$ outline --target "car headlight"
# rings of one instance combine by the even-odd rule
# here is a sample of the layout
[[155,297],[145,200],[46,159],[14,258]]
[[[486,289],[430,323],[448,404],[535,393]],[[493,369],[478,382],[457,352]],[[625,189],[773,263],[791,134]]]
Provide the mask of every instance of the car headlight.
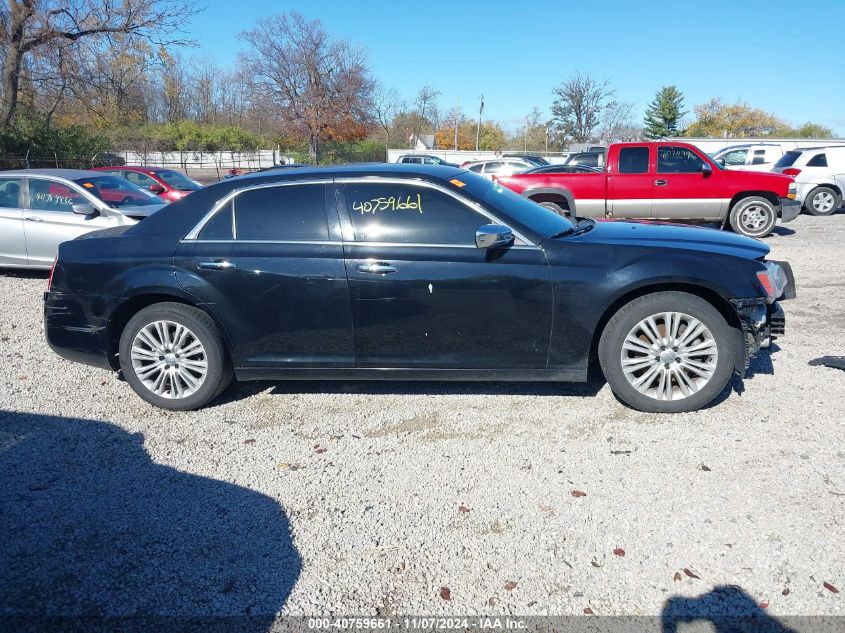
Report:
[[768,262],[764,264],[765,270],[756,272],[756,275],[759,285],[764,293],[767,302],[772,303],[783,294],[788,282],[786,274],[780,266],[772,262]]

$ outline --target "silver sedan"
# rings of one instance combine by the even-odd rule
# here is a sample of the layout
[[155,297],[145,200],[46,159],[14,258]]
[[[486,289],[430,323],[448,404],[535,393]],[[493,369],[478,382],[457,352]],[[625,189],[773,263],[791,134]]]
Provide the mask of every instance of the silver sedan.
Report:
[[59,244],[95,230],[132,224],[163,207],[161,199],[123,179],[93,171],[57,169],[35,169],[0,172],[0,267],[40,269],[50,269]]

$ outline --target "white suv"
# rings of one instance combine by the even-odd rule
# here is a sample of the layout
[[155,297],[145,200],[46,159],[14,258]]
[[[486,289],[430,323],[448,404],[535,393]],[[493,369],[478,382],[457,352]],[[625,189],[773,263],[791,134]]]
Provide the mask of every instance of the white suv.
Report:
[[750,144],[726,147],[715,154],[712,158],[728,169],[751,171],[770,171],[775,163],[780,159],[784,152],[781,146],[776,144]]
[[803,208],[813,215],[825,216],[833,214],[842,204],[842,196],[845,189],[845,146],[835,146],[806,149],[790,150],[775,164],[773,171],[793,176],[797,186],[797,199],[803,202]]

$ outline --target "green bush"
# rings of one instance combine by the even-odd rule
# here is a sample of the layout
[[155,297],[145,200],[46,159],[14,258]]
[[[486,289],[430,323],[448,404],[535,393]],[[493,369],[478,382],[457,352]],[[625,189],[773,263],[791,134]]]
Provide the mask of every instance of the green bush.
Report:
[[42,114],[30,110],[20,109],[17,115],[14,124],[0,132],[0,151],[11,154],[25,155],[28,151],[31,157],[50,157],[84,159],[91,159],[95,154],[108,150],[109,140],[104,135],[89,131],[86,127],[78,125],[62,126],[52,126]]

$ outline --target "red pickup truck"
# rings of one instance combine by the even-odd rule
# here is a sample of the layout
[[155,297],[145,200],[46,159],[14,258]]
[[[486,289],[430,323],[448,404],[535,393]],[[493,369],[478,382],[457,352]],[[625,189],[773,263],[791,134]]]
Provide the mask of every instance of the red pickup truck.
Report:
[[626,218],[683,221],[720,222],[723,228],[729,225],[735,232],[752,237],[763,237],[771,232],[779,216],[784,223],[793,220],[800,211],[800,204],[795,200],[796,186],[793,178],[773,173],[727,170],[693,145],[673,142],[613,143],[608,149],[605,171],[597,173],[522,173],[496,179],[498,183],[559,213],[598,218]]

